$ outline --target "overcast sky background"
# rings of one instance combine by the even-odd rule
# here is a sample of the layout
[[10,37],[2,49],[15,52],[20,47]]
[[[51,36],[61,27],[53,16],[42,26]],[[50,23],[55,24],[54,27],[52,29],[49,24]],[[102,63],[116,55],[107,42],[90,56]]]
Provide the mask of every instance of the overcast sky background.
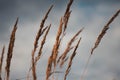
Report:
[[[30,64],[31,56],[31,52],[33,48],[33,44],[35,36],[39,28],[40,22],[42,20],[43,16],[51,4],[55,4],[52,10],[49,15],[48,19],[45,25],[48,26],[46,25],[52,24],[52,26],[49,34],[47,38],[47,39],[41,59],[38,64],[37,69],[38,80],[45,80],[45,73],[47,62],[48,57],[50,56],[52,47],[53,47],[53,43],[55,40],[56,33],[59,23],[60,17],[63,16],[67,4],[69,0],[0,0],[0,52],[2,49],[3,44],[7,47],[5,52],[7,53],[8,44],[10,35],[17,17],[19,17],[18,27],[16,35],[16,38],[14,50],[14,54],[12,59],[11,72],[11,80],[13,80],[25,77],[27,75]],[[66,43],[77,31],[83,27],[85,28],[84,30],[79,37],[81,36],[82,38],[79,48],[78,48],[76,57],[74,59],[71,71],[69,75],[68,76],[67,80],[80,80],[80,76],[82,72],[89,55],[90,55],[90,51],[93,46],[96,39],[103,27],[118,9],[120,9],[120,0],[74,0],[74,1],[71,8],[72,12],[69,22],[65,39],[63,41],[63,45],[61,46],[60,55],[65,47]],[[90,61],[85,78],[85,80],[120,80],[120,61],[119,63],[120,57],[120,15],[119,15],[110,26],[110,28],[107,32],[107,33],[103,38],[99,46],[95,51]],[[60,80],[62,80],[62,75],[64,74],[61,74],[57,75]]]

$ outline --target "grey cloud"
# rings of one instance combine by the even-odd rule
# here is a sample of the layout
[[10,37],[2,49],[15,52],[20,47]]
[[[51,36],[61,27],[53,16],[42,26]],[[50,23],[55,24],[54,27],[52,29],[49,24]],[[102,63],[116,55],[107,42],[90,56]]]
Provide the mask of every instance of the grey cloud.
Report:
[[[9,28],[11,24],[13,24],[17,17],[19,17],[22,23],[23,22],[29,21],[33,22],[31,21],[36,21],[37,19],[43,17],[40,15],[43,15],[50,5],[53,4],[55,5],[53,9],[53,12],[52,13],[57,13],[55,14],[53,15],[58,15],[56,14],[58,13],[54,11],[58,11],[59,12],[63,10],[63,7],[64,9],[68,1],[66,0],[38,0],[40,1],[36,0],[11,0],[12,1],[8,0],[1,0],[0,3],[0,28],[1,26],[0,33],[2,34],[6,34],[4,33],[9,31],[8,30],[8,26]],[[120,1],[116,0],[108,0],[110,1],[106,0],[105,1],[101,0],[103,1],[95,0],[76,0],[74,1],[76,5],[77,3],[77,5],[85,7],[86,6],[82,6],[85,4],[87,6],[96,4],[94,5],[98,5],[98,3],[110,3],[114,4],[115,3],[119,3]],[[89,13],[89,14],[91,13],[92,14],[91,10],[92,10],[93,11],[92,7]],[[88,17],[91,16],[90,14]],[[87,11],[86,13],[88,13]],[[5,33],[7,34],[9,33]]]
[[[7,38],[4,38],[7,33],[8,36],[12,27],[13,26],[17,16],[21,19],[20,20],[18,24],[19,26],[16,37],[15,50],[14,48],[15,52],[13,59],[13,64],[15,64],[19,63],[20,64],[15,66],[17,66],[14,70],[14,67],[10,68],[13,70],[11,74],[11,76],[12,80],[16,79],[14,78],[19,78],[24,77],[24,73],[26,75],[28,67],[29,67],[29,63],[31,56],[32,45],[34,40],[35,34],[39,26],[39,23],[43,16],[45,12],[52,3],[56,4],[55,5],[50,15],[48,19],[49,22],[53,21],[54,23],[50,32],[51,32],[48,37],[49,41],[45,44],[47,45],[45,50],[47,49],[48,52],[45,51],[39,64],[42,73],[43,70],[44,72],[45,73],[44,67],[43,66],[47,64],[47,58],[49,57],[53,44],[55,35],[59,21],[60,16],[62,16],[61,12],[62,13],[64,12],[67,1],[67,0],[56,0],[10,0],[0,0],[0,28],[0,42],[4,41]],[[116,6],[112,7],[111,9],[110,4],[119,4],[119,1],[115,0],[100,0],[75,0],[75,2],[73,5],[72,9],[73,11],[69,22],[70,27],[68,29],[68,33],[70,34],[66,34],[70,37],[66,38],[66,39],[70,38],[77,30],[81,28],[81,26],[85,27],[85,29],[82,34],[82,41],[80,45],[80,47],[77,52],[78,52],[77,56],[75,58],[73,63],[74,63],[71,69],[72,70],[68,77],[68,79],[74,79],[79,80],[79,78],[86,62],[87,58],[88,58],[89,50],[93,44],[95,39],[98,34],[98,33],[104,25],[104,23],[108,21],[109,19],[114,13],[109,13],[109,10],[110,10],[115,13]],[[95,55],[93,56],[88,69],[88,73],[90,70],[90,74],[87,75],[86,79],[89,80],[101,80],[102,76],[104,76],[104,74],[100,74],[105,71],[109,76],[108,72],[109,73],[113,73],[116,75],[116,79],[120,79],[119,75],[120,75],[119,67],[120,65],[118,62],[119,60],[119,50],[120,46],[119,41],[119,35],[116,36],[117,38],[113,37],[115,35],[108,34],[111,33],[112,29],[109,29],[109,30],[103,39],[100,45],[95,51]],[[109,15],[104,12],[100,13],[99,9],[93,10],[96,8],[91,8],[88,10],[85,6],[89,7],[90,5],[95,7],[99,4],[104,4],[102,3],[110,5],[109,6],[108,5],[109,9],[107,8],[102,7],[102,11],[104,8]],[[84,11],[82,8],[82,11],[80,7],[84,7]],[[119,19],[114,22],[118,23]],[[118,27],[119,24],[118,24],[114,27]],[[113,39],[114,38],[112,42],[111,37],[111,35]],[[60,77],[62,76],[63,78],[63,74],[61,74]],[[111,66],[113,64],[116,66]],[[19,68],[22,66],[21,70]],[[111,45],[115,44],[114,45],[114,46]],[[45,74],[44,75],[45,78]]]
[[38,0],[40,1],[36,0],[0,0],[0,35],[2,42],[5,38],[2,37],[6,35],[6,34],[10,34],[7,32],[9,32],[9,28],[14,25],[14,23],[17,17],[21,18],[20,19],[19,23],[18,24],[24,23],[27,22],[35,22],[38,18],[42,18],[42,17],[47,10],[50,5],[53,4],[55,5],[53,9],[53,11],[62,9],[64,7],[62,6],[67,6],[63,4],[67,4],[64,2],[67,2],[67,0],[66,1],[54,0],[56,1],[52,0]]
[[86,6],[96,6],[100,4],[110,5],[114,4],[113,5],[119,4],[120,2],[120,0],[80,0],[80,2],[79,3],[85,7]]

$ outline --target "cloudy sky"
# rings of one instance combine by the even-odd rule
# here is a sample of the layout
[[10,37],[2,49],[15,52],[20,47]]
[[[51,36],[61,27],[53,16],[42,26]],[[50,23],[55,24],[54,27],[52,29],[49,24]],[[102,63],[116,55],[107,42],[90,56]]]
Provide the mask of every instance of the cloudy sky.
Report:
[[[11,31],[15,22],[17,17],[19,17],[18,29],[16,35],[16,39],[15,43],[14,54],[12,59],[11,72],[11,80],[19,79],[20,78],[24,78],[26,75],[30,66],[31,54],[32,49],[35,36],[39,28],[40,22],[48,8],[51,4],[55,4],[51,12],[45,25],[48,26],[46,25],[52,24],[52,27],[48,36],[47,39],[46,45],[44,46],[44,50],[40,61],[38,64],[37,68],[37,72],[38,78],[44,80],[45,78],[45,73],[47,61],[47,59],[50,55],[52,47],[53,47],[53,43],[55,40],[55,36],[58,26],[60,18],[63,15],[66,8],[66,5],[69,0],[0,0],[0,51],[2,50],[2,46],[5,45],[6,47],[6,54],[7,52],[8,44]],[[120,9],[120,0],[74,0],[74,1],[71,8],[72,12],[69,22],[66,37],[64,38],[63,45],[61,45],[61,54],[64,48],[66,43],[77,31],[83,27],[85,28],[81,35],[82,39],[81,43],[78,49],[77,54],[73,62],[72,68],[67,80],[80,80],[80,77],[84,67],[89,55],[90,55],[90,51],[93,46],[96,39],[103,27],[111,17],[115,14],[118,9]],[[92,57],[91,58],[89,65],[87,69],[87,73],[85,76],[85,80],[120,80],[120,62],[119,64],[120,54],[120,15],[119,15],[110,26],[110,28],[107,32],[107,33],[102,40],[99,46],[95,51]],[[62,75],[64,74],[59,74],[58,77],[62,80]],[[4,75],[4,70],[3,72],[3,77]]]

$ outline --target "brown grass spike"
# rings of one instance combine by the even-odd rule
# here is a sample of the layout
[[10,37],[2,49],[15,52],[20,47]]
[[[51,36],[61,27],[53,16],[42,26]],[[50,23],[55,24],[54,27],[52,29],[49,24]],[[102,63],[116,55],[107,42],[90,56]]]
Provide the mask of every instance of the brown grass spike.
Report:
[[67,76],[68,75],[71,68],[72,63],[73,59],[75,56],[77,52],[76,51],[78,48],[79,44],[81,40],[81,37],[78,41],[78,43],[77,43],[71,56],[70,55],[70,60],[68,64],[68,66],[65,73],[64,80],[66,80]]
[[13,50],[15,39],[15,34],[17,29],[18,19],[17,17],[17,19],[12,32],[11,35],[9,45],[7,54],[6,65],[5,69],[6,71],[6,80],[9,80],[10,74],[10,67],[11,61],[13,54]]
[[58,50],[60,45],[60,40],[61,42],[60,37],[62,33],[62,29],[63,23],[62,18],[61,18],[59,27],[57,33],[56,40],[52,50],[52,53],[48,60],[48,63],[46,71],[46,80],[48,80],[49,77],[51,73],[52,64],[54,64],[54,69],[56,66],[56,59],[58,54]]
[[45,15],[45,16],[42,21],[40,25],[40,28],[36,36],[34,44],[34,48],[32,52],[32,70],[33,80],[37,80],[36,72],[35,61],[34,59],[35,55],[34,57],[37,47],[38,47],[38,41],[39,39],[46,29],[45,27],[43,30],[44,24],[47,18],[49,13],[51,10],[53,6],[52,4],[51,7],[50,7]]
[[[36,67],[37,62],[40,58],[42,53],[42,50],[46,40],[46,38],[51,27],[51,23],[48,28],[48,26],[46,27],[47,31],[46,31],[44,36],[41,42],[41,44],[38,54],[35,58],[35,62],[34,63]],[[32,69],[32,66],[29,70],[29,71],[27,75],[27,80],[29,80],[29,73]]]
[[[68,42],[67,46],[64,52],[63,52],[63,54],[58,58],[58,61],[57,61],[58,64],[60,62],[60,67],[62,67],[63,64],[65,60],[65,58],[66,58],[67,54],[74,47],[71,47],[72,43],[74,42],[77,36],[83,31],[84,28],[81,29],[71,38],[71,40]],[[61,62],[60,61],[61,61]]]
[[[70,8],[73,2],[73,0],[69,0],[69,4],[68,2],[66,10],[64,14],[63,21],[64,27],[62,28],[64,28],[61,39],[59,40],[61,41],[65,35],[66,33],[65,32],[67,28],[68,21],[71,13]],[[59,60],[59,58],[57,62],[58,64]]]
[[60,40],[61,42],[60,37],[62,33],[62,29],[63,23],[62,18],[61,18],[59,27],[57,33],[55,44],[54,44],[52,52],[53,57],[52,58],[54,64],[54,68],[56,65],[56,61],[58,53],[58,51],[60,44]]
[[94,46],[91,50],[91,52],[90,56],[89,56],[86,64],[82,74],[81,75],[80,80],[83,80],[88,66],[89,62],[94,51],[98,46],[101,40],[105,34],[106,32],[109,28],[109,26],[114,20],[118,15],[120,13],[120,9],[119,9],[108,22],[103,28],[101,32],[97,38],[96,42],[95,42]]
[[52,54],[48,60],[48,62],[46,72],[46,80],[49,80],[49,78],[52,72]]
[[34,46],[35,50],[38,46],[38,41],[40,37],[43,33],[45,30],[43,29],[44,25],[45,22],[48,16],[48,15],[53,7],[53,5],[51,5],[47,12],[42,20],[41,25],[40,23],[40,28],[36,36],[36,38],[34,44]]
[[73,2],[73,0],[69,0],[69,2],[67,6],[66,10],[64,14],[64,33],[66,29],[67,28],[67,24],[71,13],[70,8]]
[[109,26],[114,20],[118,15],[120,12],[120,10],[118,10],[115,14],[114,16],[113,14],[113,16],[103,28],[96,41],[94,46],[91,51],[91,54],[93,54],[93,52],[98,46],[101,40],[105,34],[106,32],[109,28]]
[[51,24],[50,24],[43,38],[41,42],[41,46],[38,53],[37,57],[35,59],[35,65],[40,58],[42,53],[42,50],[46,40],[46,38],[51,27]]
[[2,75],[2,67],[4,56],[5,50],[5,46],[3,46],[2,53],[0,59],[0,80],[2,80],[1,73]]

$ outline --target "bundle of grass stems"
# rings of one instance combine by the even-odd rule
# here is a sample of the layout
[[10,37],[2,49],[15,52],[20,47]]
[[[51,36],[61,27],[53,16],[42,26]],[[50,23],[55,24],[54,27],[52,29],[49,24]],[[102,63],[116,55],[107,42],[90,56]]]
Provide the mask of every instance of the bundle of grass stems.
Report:
[[[79,44],[82,38],[78,38],[80,34],[83,30],[84,28],[81,29],[76,32],[76,34],[67,42],[67,46],[66,47],[61,55],[58,55],[60,50],[61,46],[63,40],[66,35],[67,31],[66,30],[68,27],[69,17],[70,19],[71,13],[72,11],[70,9],[73,2],[73,0],[69,0],[69,4],[68,2],[67,7],[63,16],[61,17],[57,32],[56,37],[53,48],[52,49],[51,55],[49,56],[46,70],[46,80],[51,80],[52,77],[52,80],[56,80],[55,76],[54,74],[58,73],[62,73],[61,71],[57,71],[57,68],[55,67],[63,68],[63,65],[65,65],[67,61],[68,63],[65,71],[64,78],[63,76],[64,80],[68,79],[67,78],[67,74],[68,75],[71,69],[72,65],[72,63],[77,53],[77,50],[79,46]],[[43,49],[47,39],[47,35],[49,34],[50,29],[52,25],[51,24],[45,27],[45,25],[44,25],[47,19],[49,14],[53,7],[53,5],[50,6],[50,7],[43,18],[40,24],[40,26],[36,35],[34,42],[33,49],[31,53],[31,64],[29,70],[29,71],[26,78],[24,79],[30,80],[30,71],[32,74],[32,80],[37,80],[37,71],[36,73],[37,68],[37,64],[40,59],[43,52]],[[5,70],[6,74],[4,78],[6,80],[10,80],[10,69],[12,57],[14,55],[13,51],[15,42],[15,36],[17,28],[18,21],[18,17],[16,21],[10,37],[10,41],[8,47],[6,62]],[[92,55],[93,55],[94,50],[98,47],[103,37],[106,33],[106,32],[109,28],[109,26],[114,20],[118,15],[120,12],[120,10],[118,10],[103,28],[101,32],[98,36],[92,49],[91,48],[91,53],[89,58],[84,69],[82,74],[81,75],[80,80],[84,80],[83,79],[85,76],[85,72],[89,63],[91,56]],[[0,80],[3,80],[1,75],[2,73],[2,68],[3,62],[5,51],[5,46],[3,46],[3,47],[0,59]],[[76,44],[77,45],[73,45],[74,41],[75,43],[77,39],[78,40]],[[38,44],[41,38],[40,45]],[[71,51],[72,51],[72,54],[68,53]],[[38,52],[36,51],[39,50]],[[69,55],[71,56],[68,56]]]

